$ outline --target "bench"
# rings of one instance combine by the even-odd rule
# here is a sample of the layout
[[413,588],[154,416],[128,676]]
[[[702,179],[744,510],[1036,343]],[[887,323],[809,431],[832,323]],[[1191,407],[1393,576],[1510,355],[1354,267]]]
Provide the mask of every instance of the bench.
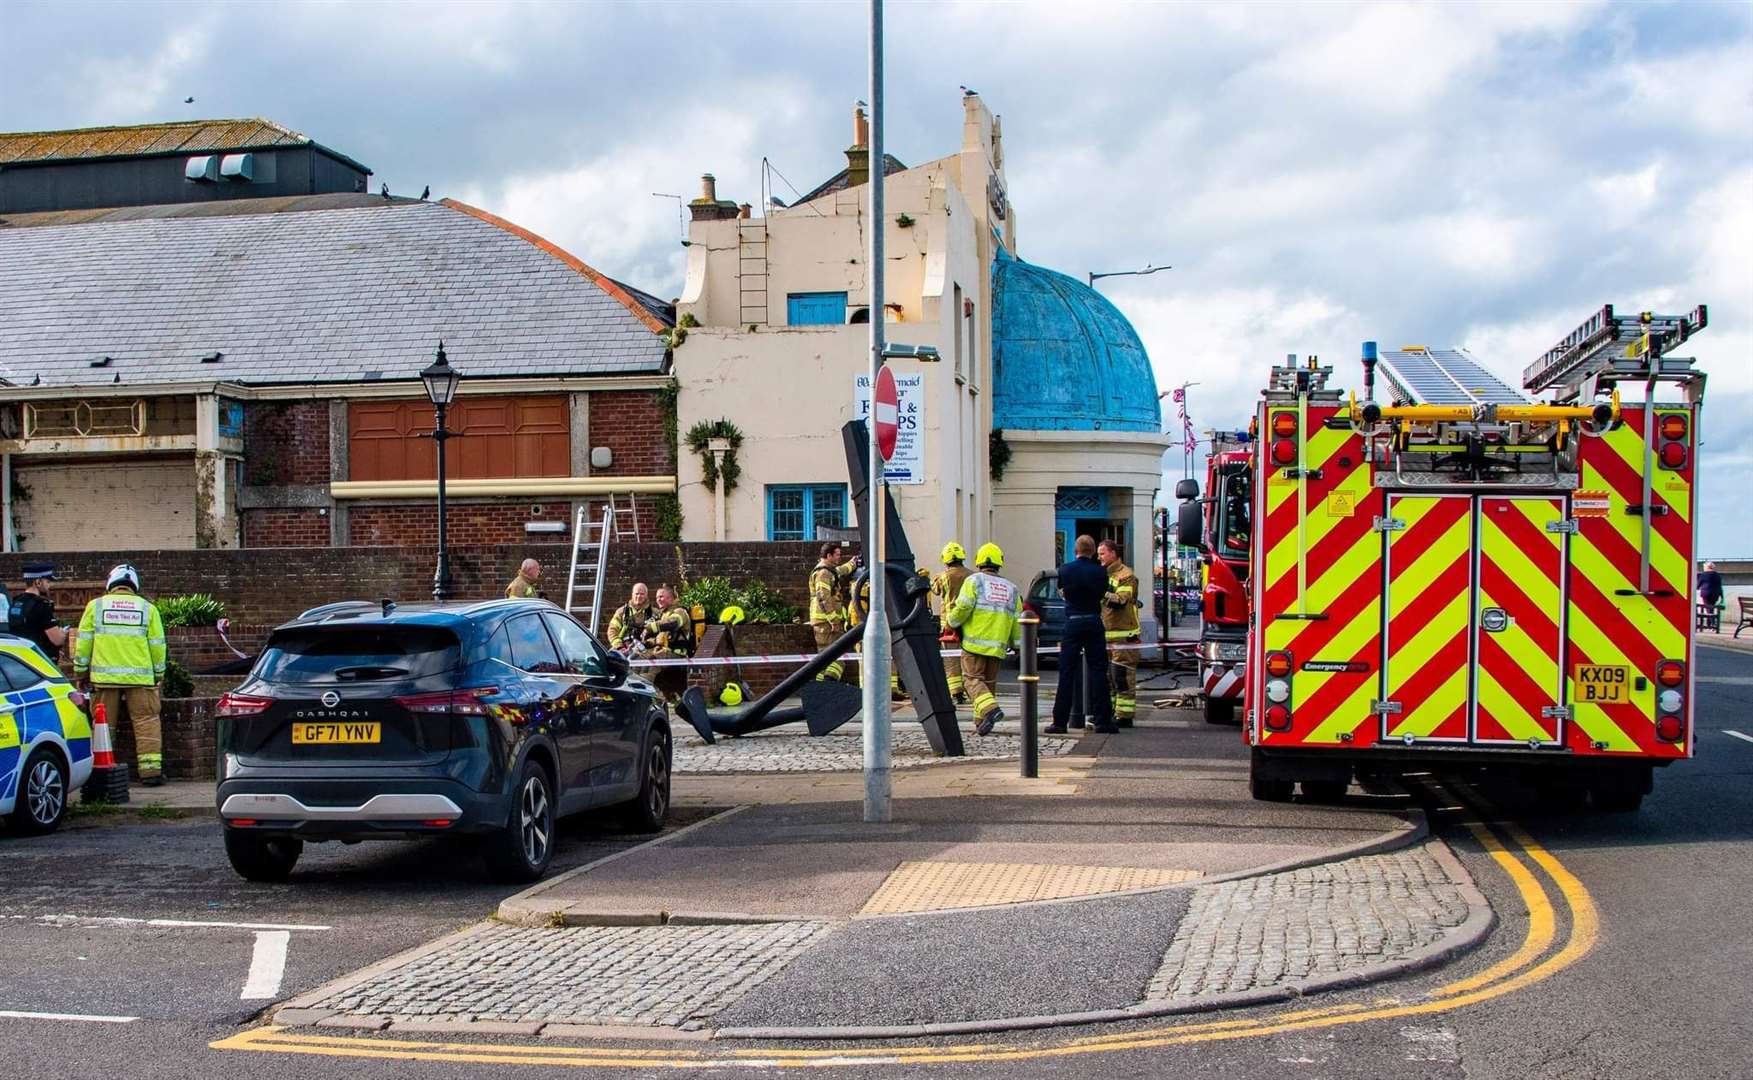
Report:
[[1695,607],[1695,632],[1720,632],[1720,618],[1719,609],[1713,604],[1697,603]]
[[1749,626],[1753,626],[1753,597],[1747,596],[1736,597],[1738,606],[1737,624],[1732,637],[1737,639],[1742,629]]

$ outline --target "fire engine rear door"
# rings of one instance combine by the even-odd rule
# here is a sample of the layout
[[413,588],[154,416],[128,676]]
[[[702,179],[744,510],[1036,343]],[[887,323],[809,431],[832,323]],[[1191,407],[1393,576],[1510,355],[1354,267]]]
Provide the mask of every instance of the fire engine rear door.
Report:
[[1465,743],[1468,737],[1471,602],[1473,558],[1473,498],[1466,495],[1390,495],[1388,501],[1387,596],[1382,734],[1386,739]]
[[1482,497],[1478,500],[1476,582],[1474,593],[1473,742],[1484,744],[1554,745],[1562,740],[1559,711],[1562,679],[1564,532],[1553,529],[1566,517],[1563,499],[1554,497]]

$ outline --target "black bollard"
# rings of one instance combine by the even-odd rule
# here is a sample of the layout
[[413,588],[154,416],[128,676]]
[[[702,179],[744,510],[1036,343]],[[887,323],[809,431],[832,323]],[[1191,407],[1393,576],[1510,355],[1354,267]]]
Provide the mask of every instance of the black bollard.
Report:
[[1038,778],[1039,751],[1038,742],[1038,638],[1039,618],[1026,613],[1020,620],[1021,634],[1021,646],[1019,654],[1019,681],[1021,721],[1021,754],[1020,775],[1024,778]]

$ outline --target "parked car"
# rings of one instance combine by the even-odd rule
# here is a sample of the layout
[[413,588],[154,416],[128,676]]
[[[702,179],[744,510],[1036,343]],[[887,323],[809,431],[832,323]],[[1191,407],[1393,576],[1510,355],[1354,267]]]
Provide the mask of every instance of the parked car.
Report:
[[219,805],[228,857],[238,874],[255,881],[285,881],[307,842],[416,838],[459,833],[478,837],[493,870],[508,880],[540,878],[551,861],[557,817],[614,805],[632,830],[661,829],[670,803],[672,748],[667,711],[650,683],[631,676],[626,658],[608,649],[566,613],[547,601],[530,599],[442,605],[329,604],[275,629],[245,682],[218,702]]
[[84,785],[92,769],[92,733],[85,695],[74,689],[58,669],[30,640],[0,633],[0,816],[4,816],[10,830],[30,834],[54,831],[64,817],[72,791]]
[[[1056,569],[1039,572],[1032,580],[1024,599],[1024,608],[1041,620],[1039,631],[1039,648],[1059,647],[1063,640],[1066,618],[1064,600],[1058,590]],[[1043,664],[1057,664],[1057,652],[1040,657]]]

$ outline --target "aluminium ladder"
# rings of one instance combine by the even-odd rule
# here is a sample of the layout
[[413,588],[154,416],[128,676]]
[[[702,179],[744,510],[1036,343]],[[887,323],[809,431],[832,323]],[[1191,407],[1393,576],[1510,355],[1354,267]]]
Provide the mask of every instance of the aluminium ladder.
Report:
[[[587,504],[580,504],[575,511],[571,565],[569,573],[565,609],[575,615],[588,611],[587,628],[597,633],[601,610],[601,590],[605,577],[610,539],[640,541],[635,498],[631,494],[626,508],[618,507],[615,496],[611,494],[599,521],[589,521]],[[621,526],[622,518],[632,523],[631,529]]]

